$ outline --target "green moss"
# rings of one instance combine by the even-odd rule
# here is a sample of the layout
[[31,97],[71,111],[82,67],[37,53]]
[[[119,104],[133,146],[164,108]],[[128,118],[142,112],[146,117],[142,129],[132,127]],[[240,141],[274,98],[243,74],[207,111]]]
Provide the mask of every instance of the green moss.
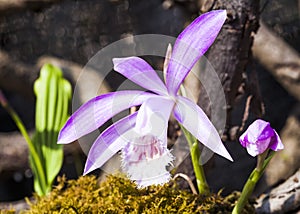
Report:
[[[47,197],[35,196],[36,202],[30,202],[30,210],[23,213],[31,214],[52,213],[64,213],[68,214],[77,213],[146,213],[144,214],[157,213],[230,213],[238,196],[238,192],[224,198],[219,194],[215,194],[208,197],[203,197],[200,195],[194,195],[186,191],[178,189],[177,184],[167,184],[163,186],[152,186],[141,190],[137,189],[134,183],[119,175],[117,176],[109,175],[106,180],[100,184],[97,183],[96,177],[92,176],[87,176],[81,177],[77,180],[71,180],[67,181],[65,177],[59,178],[59,183]],[[254,213],[254,209],[251,205],[247,205],[244,213]]]
[[15,214],[15,210],[12,208],[10,209],[0,210],[0,214]]

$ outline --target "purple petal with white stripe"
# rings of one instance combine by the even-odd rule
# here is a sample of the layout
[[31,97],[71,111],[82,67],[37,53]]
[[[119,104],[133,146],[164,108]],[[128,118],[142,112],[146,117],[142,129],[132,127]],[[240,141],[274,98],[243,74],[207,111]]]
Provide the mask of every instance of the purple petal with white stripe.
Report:
[[70,143],[87,134],[95,130],[102,125],[111,118],[118,113],[130,107],[140,105],[146,100],[157,95],[141,91],[135,91],[122,91],[114,92],[95,97],[83,105],[69,118],[64,126],[61,130],[58,137],[58,144],[65,144]]
[[203,144],[211,150],[216,153],[232,161],[232,159],[230,155],[223,144],[217,131],[206,115],[201,108],[188,99],[184,97],[178,96],[176,105],[174,111],[174,115],[177,120],[194,136]]
[[116,122],[101,133],[101,135],[96,139],[91,148],[88,155],[84,171],[84,175],[100,167],[107,161],[116,153],[124,147],[127,142],[131,140],[123,136],[125,132],[131,129],[135,126],[137,112],[134,113]]
[[167,72],[166,82],[168,91],[171,95],[175,95],[178,90],[180,85],[191,69],[197,61],[208,49],[214,41],[218,34],[222,26],[226,19],[226,10],[216,10],[204,14],[199,17],[192,22],[178,37],[173,48],[172,55],[169,64]]
[[114,58],[113,60],[114,66],[114,70],[115,70],[129,79],[144,88],[154,92],[158,94],[166,95],[167,91],[166,87],[155,71],[153,69],[147,62],[142,59],[138,57],[129,57],[125,58]]

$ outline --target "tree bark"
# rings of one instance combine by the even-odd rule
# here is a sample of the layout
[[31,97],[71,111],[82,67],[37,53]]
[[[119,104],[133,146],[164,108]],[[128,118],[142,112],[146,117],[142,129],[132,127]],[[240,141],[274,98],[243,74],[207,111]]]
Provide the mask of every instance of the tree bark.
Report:
[[[245,84],[244,73],[249,60],[251,57],[251,48],[253,41],[253,33],[257,31],[258,27],[259,9],[259,1],[237,0],[229,1],[217,0],[207,5],[213,5],[211,9],[227,9],[227,19],[220,33],[207,55],[208,60],[212,65],[218,75],[223,86],[227,104],[227,106],[220,106],[223,104],[219,103],[217,98],[213,104],[220,108],[226,108],[227,112],[227,127],[231,126],[230,116],[238,96],[244,93],[243,88]],[[210,98],[207,94],[202,86],[198,103],[203,110],[209,115],[211,114],[212,102],[209,102]],[[203,82],[209,82],[209,80],[205,73],[210,72],[208,67],[201,71],[204,73],[201,80]],[[211,83],[211,88],[215,88],[214,83]]]
[[[23,136],[18,132],[12,132],[10,133],[0,133],[0,140],[1,138],[0,147],[2,148],[0,151],[0,175],[4,172],[11,172],[20,171],[22,172],[29,168],[28,155],[28,146]],[[64,155],[66,156],[70,156],[76,153],[80,154],[81,152],[81,148],[79,144],[75,143],[76,144],[69,145],[65,145],[64,148]],[[32,135],[32,132],[29,134]]]

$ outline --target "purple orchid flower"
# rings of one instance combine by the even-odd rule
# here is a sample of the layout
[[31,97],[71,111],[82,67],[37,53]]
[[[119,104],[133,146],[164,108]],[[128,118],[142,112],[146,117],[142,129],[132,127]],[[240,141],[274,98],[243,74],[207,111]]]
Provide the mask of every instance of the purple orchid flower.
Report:
[[244,133],[240,136],[239,140],[242,146],[246,148],[249,154],[254,157],[265,152],[267,149],[271,149],[275,151],[282,150],[284,147],[279,136],[275,130],[270,126],[270,123],[260,119],[258,119],[252,123]]
[[203,144],[216,153],[232,161],[232,159],[220,139],[218,132],[200,107],[188,99],[177,94],[179,87],[191,69],[200,57],[206,52],[217,36],[226,18],[226,10],[216,10],[202,15],[192,22],[178,37],[175,43],[166,71],[166,85],[162,81],[152,67],[145,61],[139,57],[113,58],[114,70],[151,92],[135,91],[131,90],[114,92],[95,97],[79,108],[68,120],[60,132],[58,139],[59,144],[69,143],[95,130],[119,112],[134,106],[141,106],[138,111],[116,122],[101,133],[94,143],[89,152],[84,172],[86,174],[100,167],[118,151],[122,150],[122,167],[132,180],[135,180],[139,187],[144,187],[149,185],[166,183],[170,178],[170,173],[166,170],[166,166],[170,165],[174,158],[167,148],[167,132],[168,120],[171,114],[192,134]]

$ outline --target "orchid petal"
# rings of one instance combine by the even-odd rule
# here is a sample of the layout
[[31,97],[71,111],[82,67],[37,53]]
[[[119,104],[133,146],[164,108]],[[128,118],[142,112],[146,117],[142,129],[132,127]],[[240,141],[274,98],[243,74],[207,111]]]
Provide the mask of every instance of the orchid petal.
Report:
[[260,119],[258,119],[254,121],[240,137],[239,140],[242,146],[247,148],[247,152],[252,156],[254,157],[264,152],[268,149],[271,149],[275,151],[282,150],[284,147],[282,143],[280,138],[277,133],[270,125],[270,123]]
[[226,19],[226,10],[216,10],[204,14],[199,17],[192,22],[178,37],[173,48],[173,51],[168,68],[166,82],[168,90],[171,95],[175,95],[178,90],[180,85],[191,69],[197,61],[208,49],[214,41],[218,34],[222,26]]
[[95,141],[92,146],[89,152],[86,163],[84,171],[84,175],[96,169],[101,167],[107,161],[116,153],[123,148],[126,143],[128,142],[128,138],[124,137],[124,133],[135,126],[136,117],[138,112],[136,112],[118,121],[109,127],[104,131],[99,136]]
[[273,136],[272,141],[271,139],[270,146],[268,147],[274,151],[278,151],[284,149],[284,146],[277,132],[274,129],[275,136]]
[[135,83],[143,87],[144,88],[154,92],[158,94],[162,94],[166,95],[167,91],[166,87],[155,71],[153,69],[147,62],[142,59],[138,57],[128,57],[126,58],[114,58],[113,60],[114,66],[114,70],[115,70],[129,79]]
[[98,96],[92,99],[80,107],[67,121],[64,126],[61,130],[58,137],[58,144],[65,144],[70,143],[83,136],[93,131],[102,125],[113,116],[122,111],[133,106],[141,105],[145,100],[156,95],[141,91],[118,91]]
[[163,68],[163,74],[164,80],[166,83],[166,76],[169,63],[170,60],[172,55],[172,48],[171,44],[168,44],[168,45],[165,57]]
[[206,115],[201,108],[188,99],[178,95],[176,105],[174,111],[174,115],[177,120],[193,135],[203,144],[211,150],[216,153],[232,161],[232,159],[222,142],[217,131]]
[[175,103],[173,100],[165,97],[159,96],[155,96],[157,97],[150,98],[143,103],[140,108],[137,116],[137,120],[135,128],[136,132],[143,136],[150,134],[155,136],[166,142],[166,137],[168,122],[170,115]]
[[271,140],[271,138],[267,138],[267,139],[260,141],[258,141],[254,143],[248,143],[246,147],[247,151],[250,155],[254,157],[260,154],[261,154],[267,150]]
[[247,134],[247,140],[250,142],[262,141],[266,139],[268,139],[274,136],[274,131],[271,127],[269,122],[264,121],[260,119],[258,119],[255,121],[250,125],[245,133]]

